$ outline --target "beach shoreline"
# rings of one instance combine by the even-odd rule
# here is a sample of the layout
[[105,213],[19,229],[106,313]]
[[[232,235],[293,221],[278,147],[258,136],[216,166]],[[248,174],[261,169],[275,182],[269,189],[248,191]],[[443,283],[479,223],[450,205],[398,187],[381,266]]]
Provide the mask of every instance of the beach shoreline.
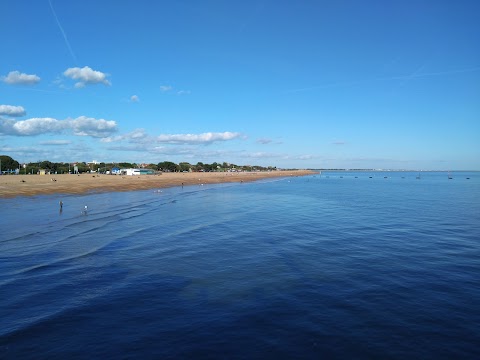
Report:
[[267,172],[202,172],[180,173],[163,173],[155,175],[128,176],[95,174],[79,174],[23,175],[0,175],[0,198],[10,198],[20,196],[29,196],[59,194],[84,194],[98,192],[119,192],[165,188],[181,186],[214,184],[238,182],[248,182],[274,178],[291,177],[311,175],[317,172],[309,170],[283,170]]

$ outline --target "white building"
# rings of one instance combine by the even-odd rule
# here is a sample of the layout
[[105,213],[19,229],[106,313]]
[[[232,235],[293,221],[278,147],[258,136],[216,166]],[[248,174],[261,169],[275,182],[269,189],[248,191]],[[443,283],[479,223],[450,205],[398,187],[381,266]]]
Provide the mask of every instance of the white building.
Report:
[[134,176],[135,175],[141,175],[140,169],[129,168],[127,169],[121,169],[121,174],[124,175]]

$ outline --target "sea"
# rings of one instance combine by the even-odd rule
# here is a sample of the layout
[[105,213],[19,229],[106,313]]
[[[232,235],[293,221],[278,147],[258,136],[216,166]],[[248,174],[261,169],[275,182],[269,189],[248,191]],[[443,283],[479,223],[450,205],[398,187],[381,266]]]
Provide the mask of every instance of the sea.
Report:
[[319,174],[246,183],[190,186],[142,191],[20,197],[0,200],[0,359],[7,359],[435,359],[480,359],[480,172],[381,172],[323,171]]

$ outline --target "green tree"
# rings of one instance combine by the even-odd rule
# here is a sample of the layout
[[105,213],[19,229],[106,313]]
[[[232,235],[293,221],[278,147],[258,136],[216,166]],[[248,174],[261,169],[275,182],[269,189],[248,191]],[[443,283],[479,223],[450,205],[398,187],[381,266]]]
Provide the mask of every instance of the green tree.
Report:
[[28,165],[27,163],[26,172],[28,174],[36,174],[39,170],[39,168],[38,163],[29,163]]
[[197,171],[203,171],[204,169],[204,163],[202,162],[196,162],[198,163],[194,166],[194,170]]
[[155,171],[158,170],[158,166],[156,164],[150,163],[152,164],[148,164],[145,168],[155,170]]
[[179,165],[180,171],[190,171],[190,170],[192,166],[190,163],[186,162],[180,162]]
[[218,162],[213,162],[211,165],[211,171],[217,171],[221,170],[218,168],[220,168],[220,164],[216,163]]
[[0,155],[0,160],[1,164],[0,170],[3,171],[10,170],[14,170],[18,169],[20,165],[19,165],[18,161],[15,160],[9,156],[5,155]]
[[50,172],[54,172],[56,168],[55,164],[49,161],[46,160],[39,163],[40,170],[41,169],[45,169],[45,170]]
[[68,173],[68,163],[57,163],[56,166],[56,170],[59,174],[63,174]]
[[168,161],[164,161],[157,164],[159,170],[165,171],[174,172],[179,170],[179,166],[176,164],[172,162]]
[[76,164],[76,165],[78,169],[79,173],[84,173],[90,171],[90,169],[86,163],[84,162],[80,162]]
[[132,163],[122,162],[120,163],[118,163],[118,167],[123,168],[134,168],[134,167]]

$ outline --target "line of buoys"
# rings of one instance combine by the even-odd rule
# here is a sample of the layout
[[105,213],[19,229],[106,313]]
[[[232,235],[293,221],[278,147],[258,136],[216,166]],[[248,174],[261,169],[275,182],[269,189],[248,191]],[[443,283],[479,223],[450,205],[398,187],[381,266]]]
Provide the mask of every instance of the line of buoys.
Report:
[[[455,178],[452,176],[448,176],[448,180],[451,180]],[[415,177],[418,180],[422,179],[421,178],[421,176],[419,175]],[[337,177],[342,179],[345,177],[343,176],[339,176]],[[465,177],[465,179],[469,180],[472,178],[468,177]],[[390,178],[387,176],[382,177],[385,179],[386,179]],[[403,179],[407,178],[405,176],[401,176],[402,180]],[[331,176],[326,175],[323,177],[328,178]],[[359,178],[358,176],[354,176],[355,179]],[[369,176],[370,179],[374,178],[373,176]]]

